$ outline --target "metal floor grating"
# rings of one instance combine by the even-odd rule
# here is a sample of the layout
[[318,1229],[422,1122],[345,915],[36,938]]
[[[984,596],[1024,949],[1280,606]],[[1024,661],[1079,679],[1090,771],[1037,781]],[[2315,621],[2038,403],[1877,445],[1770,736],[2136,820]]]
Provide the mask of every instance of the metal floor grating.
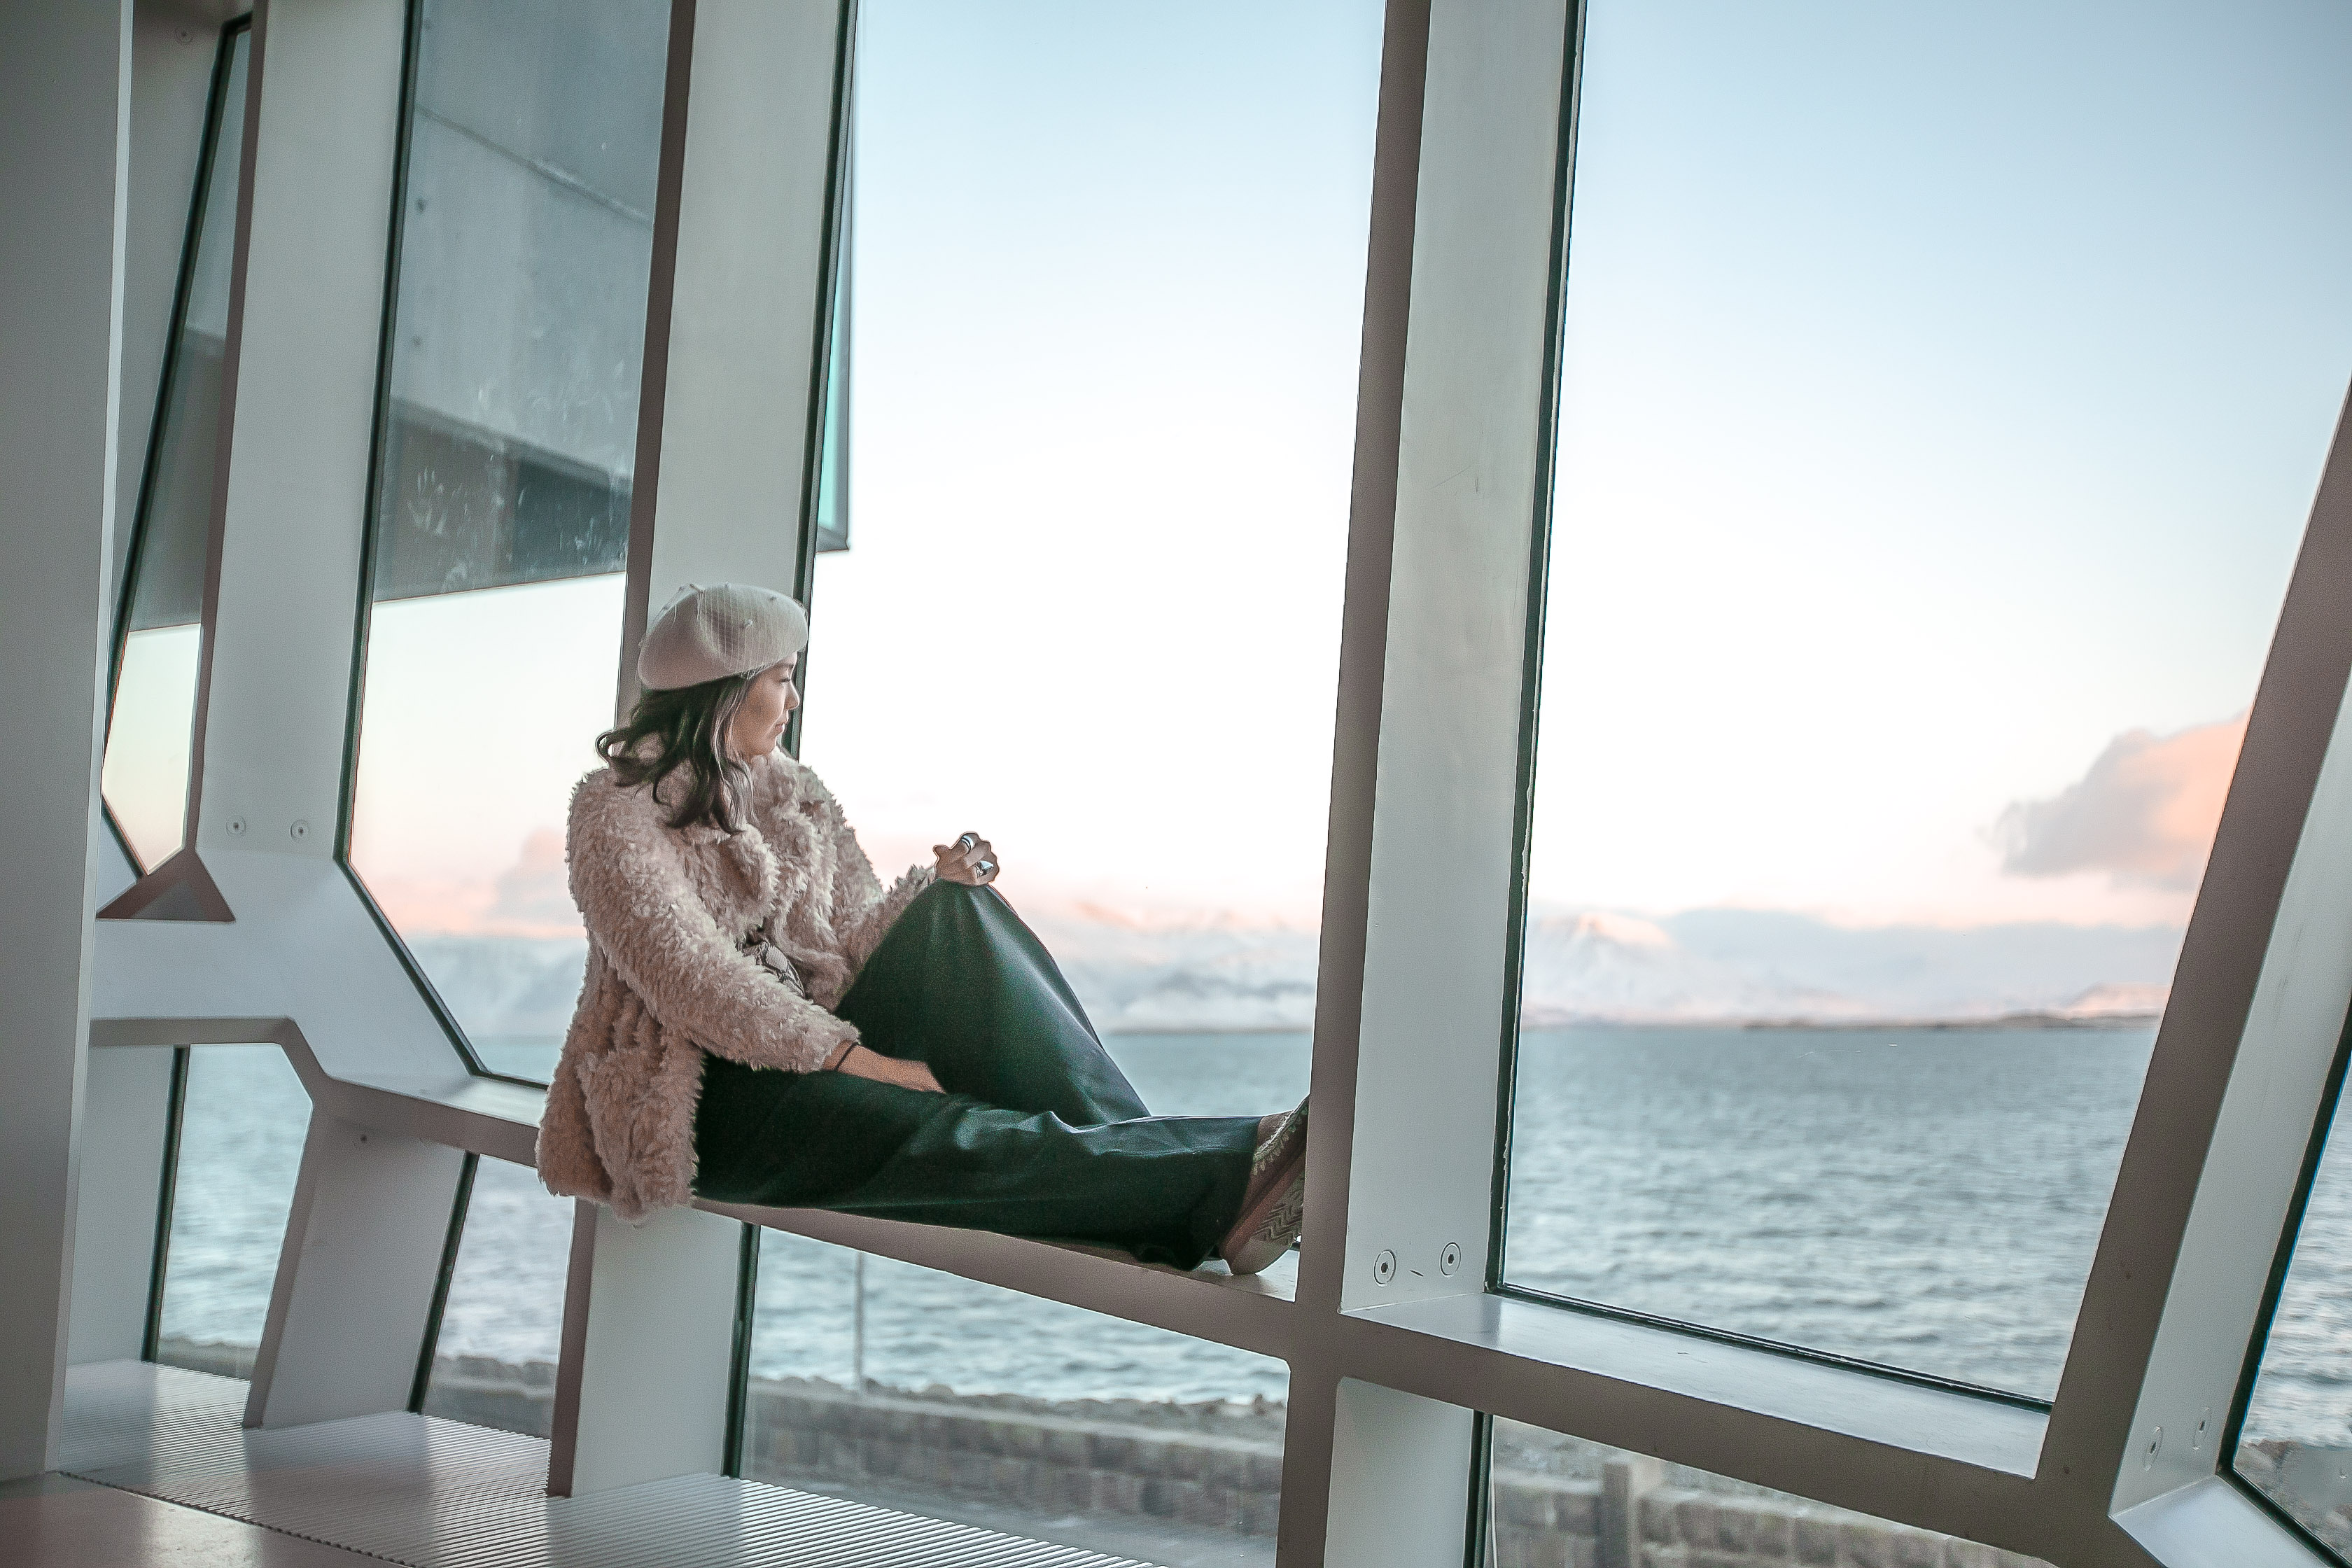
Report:
[[1148,1564],[769,1485],[705,1475],[652,1482],[585,1498],[551,1500],[542,1495],[549,1451],[546,1440],[399,1412],[270,1431],[241,1430],[245,1383],[142,1363],[114,1362],[69,1369],[61,1470],[84,1479],[416,1568],[731,1568],[759,1564],[816,1568],[1150,1568]]

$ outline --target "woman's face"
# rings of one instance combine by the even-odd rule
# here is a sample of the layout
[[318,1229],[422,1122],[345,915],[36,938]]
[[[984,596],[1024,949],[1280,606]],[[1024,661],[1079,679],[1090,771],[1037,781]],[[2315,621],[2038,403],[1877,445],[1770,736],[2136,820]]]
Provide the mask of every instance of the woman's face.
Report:
[[798,660],[796,656],[760,671],[752,679],[741,704],[729,724],[726,735],[729,751],[736,760],[747,762],[775,750],[782,738],[790,714],[800,706],[801,699],[792,679]]

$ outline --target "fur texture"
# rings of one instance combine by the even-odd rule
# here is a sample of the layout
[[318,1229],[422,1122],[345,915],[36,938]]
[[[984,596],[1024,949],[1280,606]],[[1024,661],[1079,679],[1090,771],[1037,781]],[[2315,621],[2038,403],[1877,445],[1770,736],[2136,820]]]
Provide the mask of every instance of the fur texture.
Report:
[[[607,768],[585,776],[572,795],[567,844],[570,886],[591,938],[584,984],[551,1085],[538,1142],[538,1169],[551,1192],[607,1203],[625,1219],[688,1202],[695,1172],[693,1129],[706,1050],[758,1068],[816,1071],[857,1032],[830,1011],[908,903],[935,879],[930,868],[913,868],[885,893],[835,799],[811,771],[779,752],[753,765],[741,833],[704,826],[673,831],[652,789],[622,787]],[[745,953],[744,942],[764,923],[767,936],[793,963],[806,994]]]

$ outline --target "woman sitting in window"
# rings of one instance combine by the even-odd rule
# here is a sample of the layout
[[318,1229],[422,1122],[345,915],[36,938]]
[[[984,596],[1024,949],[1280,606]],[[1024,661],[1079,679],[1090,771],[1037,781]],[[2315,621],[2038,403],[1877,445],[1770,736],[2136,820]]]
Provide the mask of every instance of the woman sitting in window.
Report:
[[627,723],[597,738],[608,766],[583,778],[572,801],[567,853],[571,888],[591,938],[585,982],[552,1083],[539,1142],[539,1171],[551,1192],[604,1202],[627,1219],[690,1199],[810,1207],[1121,1247],[1142,1259],[1192,1268],[1214,1251],[1238,1274],[1263,1270],[1297,1237],[1303,1200],[1306,1108],[1261,1119],[1153,1117],[1111,1059],[1049,954],[989,885],[998,871],[991,844],[968,832],[884,891],[836,802],[814,773],[780,750],[808,622],[798,603],[766,589],[724,584],[681,594],[646,632],[636,668],[645,692]]

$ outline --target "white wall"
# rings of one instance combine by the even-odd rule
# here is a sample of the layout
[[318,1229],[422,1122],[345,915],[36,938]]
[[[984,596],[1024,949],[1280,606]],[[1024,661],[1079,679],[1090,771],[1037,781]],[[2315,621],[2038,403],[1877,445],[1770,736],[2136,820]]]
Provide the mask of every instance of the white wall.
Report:
[[90,914],[85,847],[96,798],[116,452],[116,377],[129,138],[130,0],[47,0],[9,6],[9,47],[0,59],[0,731],[13,737],[6,790],[0,792],[0,854],[5,854],[7,896],[0,901],[0,1332],[11,1349],[0,1361],[0,1479],[44,1470],[54,1447],[59,1409],[89,996]]

